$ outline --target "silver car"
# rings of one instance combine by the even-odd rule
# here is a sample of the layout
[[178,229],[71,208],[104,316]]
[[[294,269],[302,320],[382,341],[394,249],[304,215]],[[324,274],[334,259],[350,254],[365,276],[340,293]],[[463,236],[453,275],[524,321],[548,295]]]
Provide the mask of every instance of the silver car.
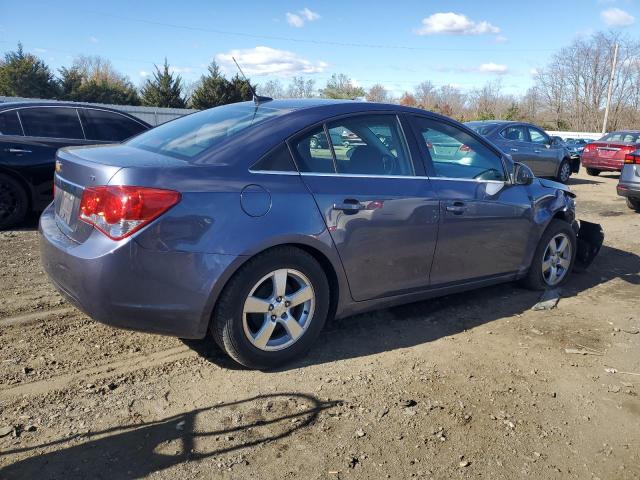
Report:
[[618,195],[626,197],[626,202],[628,207],[633,210],[640,213],[640,149],[626,155],[617,187],[617,191]]
[[578,173],[580,166],[580,158],[572,156],[562,141],[550,136],[537,126],[528,123],[496,120],[484,121],[467,122],[466,125],[488,139],[503,151],[511,156],[515,162],[527,164],[537,177],[547,177],[563,183],[567,183],[572,173]]

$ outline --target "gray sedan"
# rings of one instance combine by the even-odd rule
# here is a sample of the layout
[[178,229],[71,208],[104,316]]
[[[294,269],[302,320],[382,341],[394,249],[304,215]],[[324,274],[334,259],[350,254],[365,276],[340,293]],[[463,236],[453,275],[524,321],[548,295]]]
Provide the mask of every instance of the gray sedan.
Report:
[[[155,128],[120,145],[65,148],[57,153],[55,200],[40,218],[42,259],[46,272],[63,295],[94,319],[115,326],[190,338],[204,338],[209,333],[234,360],[252,368],[270,368],[303,355],[318,336],[327,319],[514,280],[538,290],[566,283],[575,260],[581,260],[582,235],[586,224],[575,220],[574,194],[562,184],[534,178],[529,168],[514,162],[486,140],[454,120],[420,110],[394,105],[341,101],[260,99],[201,111]],[[356,134],[362,144],[348,147],[335,144],[336,131]]]
[[523,163],[530,167],[536,176],[552,178],[563,183],[567,183],[572,173],[578,173],[580,165],[580,158],[573,157],[562,141],[555,139],[535,125],[519,122],[492,120],[490,121],[482,121],[466,122],[467,126],[484,136],[496,145],[504,152],[510,155],[514,161]]

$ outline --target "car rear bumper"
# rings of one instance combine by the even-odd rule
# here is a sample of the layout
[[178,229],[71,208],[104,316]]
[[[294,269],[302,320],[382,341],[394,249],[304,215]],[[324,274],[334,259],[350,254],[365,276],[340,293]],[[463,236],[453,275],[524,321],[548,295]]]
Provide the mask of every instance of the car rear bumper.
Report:
[[640,198],[640,184],[636,183],[630,184],[621,182],[616,187],[618,196],[636,198]]
[[582,166],[586,168],[591,168],[603,171],[620,171],[623,165],[623,161],[618,159],[610,158],[603,158],[590,156],[586,156],[583,154],[581,158]]
[[197,254],[190,252],[162,252],[143,248],[133,238],[115,242],[95,230],[83,244],[76,243],[63,234],[57,225],[52,204],[43,213],[40,220],[40,244],[43,267],[54,285],[69,301],[92,318],[100,322],[117,327],[187,338],[202,338],[206,333],[213,305],[213,294],[228,268],[238,257],[230,255],[208,254]]

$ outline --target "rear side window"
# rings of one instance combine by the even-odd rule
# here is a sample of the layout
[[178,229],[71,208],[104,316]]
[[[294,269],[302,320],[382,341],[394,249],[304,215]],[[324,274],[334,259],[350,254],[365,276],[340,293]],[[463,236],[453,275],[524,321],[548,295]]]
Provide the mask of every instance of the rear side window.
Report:
[[525,126],[510,126],[501,131],[501,136],[508,140],[525,142],[527,139],[525,130]]
[[286,144],[281,144],[263,157],[251,167],[251,171],[275,171],[273,172],[281,171],[296,171],[292,158]]
[[415,118],[417,128],[428,150],[436,177],[483,180],[505,181],[506,177],[501,157],[468,133],[452,125],[423,117]]
[[611,142],[638,143],[640,143],[640,134],[632,132],[614,132],[607,135],[600,139],[600,141]]
[[334,162],[330,144],[325,133],[324,128],[321,126],[306,134],[295,142],[295,150],[297,157],[299,170],[302,172],[327,173],[335,173]]
[[79,109],[82,118],[85,134],[87,140],[108,141],[112,141],[117,142],[125,140],[143,131],[148,130],[145,126],[123,115],[106,111],[90,109]]
[[0,114],[0,135],[22,135],[22,130],[18,118],[16,110],[12,110]]
[[72,108],[58,107],[38,107],[34,108],[24,108],[19,111],[20,118],[26,136],[55,138],[74,139],[84,139],[83,133],[76,109]]

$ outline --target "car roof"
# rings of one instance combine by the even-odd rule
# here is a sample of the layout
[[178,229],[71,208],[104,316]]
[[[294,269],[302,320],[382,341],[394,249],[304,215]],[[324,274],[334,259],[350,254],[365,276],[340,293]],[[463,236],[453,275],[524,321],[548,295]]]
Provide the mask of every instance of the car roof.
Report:
[[151,125],[139,118],[130,114],[125,111],[97,104],[82,103],[78,102],[58,101],[39,101],[24,101],[0,102],[0,111],[19,108],[30,107],[60,107],[83,108],[88,108],[108,111],[120,114],[137,121],[145,125],[150,127]]
[[520,124],[524,122],[511,121],[507,120],[479,120],[477,121],[473,121],[465,122],[465,125],[482,126],[480,125],[493,126],[511,124],[516,124],[514,123]]

